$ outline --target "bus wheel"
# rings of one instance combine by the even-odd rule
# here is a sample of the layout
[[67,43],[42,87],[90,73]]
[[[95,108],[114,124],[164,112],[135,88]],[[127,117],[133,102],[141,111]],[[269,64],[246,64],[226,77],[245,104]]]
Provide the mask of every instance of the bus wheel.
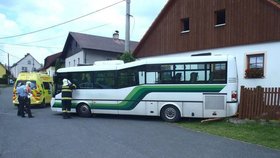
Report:
[[80,104],[77,108],[78,115],[82,117],[90,117],[91,115],[91,111],[88,105],[84,103]]
[[172,105],[167,105],[163,107],[160,113],[161,118],[165,121],[170,122],[175,122],[179,120],[181,118],[180,113],[180,112],[177,107],[176,107]]

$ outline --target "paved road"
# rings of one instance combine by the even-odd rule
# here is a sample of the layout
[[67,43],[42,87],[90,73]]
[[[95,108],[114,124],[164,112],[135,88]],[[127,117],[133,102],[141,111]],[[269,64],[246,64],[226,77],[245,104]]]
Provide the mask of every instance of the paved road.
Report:
[[166,123],[157,118],[118,116],[99,115],[92,118],[82,118],[75,116],[70,120],[63,120],[60,114],[53,113],[49,108],[39,109],[32,109],[35,118],[22,118],[16,116],[16,109],[11,102],[11,88],[0,88],[0,158],[59,158],[63,157],[72,158],[134,158],[223,158],[280,158],[280,151],[270,149],[259,146],[223,138],[193,131],[179,127],[175,124]]

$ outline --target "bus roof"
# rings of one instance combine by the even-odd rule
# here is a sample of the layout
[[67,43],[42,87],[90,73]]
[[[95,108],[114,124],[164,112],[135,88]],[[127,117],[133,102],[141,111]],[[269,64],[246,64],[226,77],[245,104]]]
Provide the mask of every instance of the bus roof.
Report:
[[104,61],[104,64],[102,64],[102,61],[98,61],[98,64],[94,64],[90,66],[83,66],[73,67],[61,68],[57,70],[58,73],[73,72],[97,71],[101,71],[118,70],[132,67],[150,64],[159,64],[178,63],[191,63],[210,62],[217,62],[226,61],[230,58],[232,58],[233,57],[222,55],[218,55],[220,56],[198,56],[178,57],[166,57],[152,58],[140,59],[133,62],[126,63],[122,63],[115,60],[111,61]]

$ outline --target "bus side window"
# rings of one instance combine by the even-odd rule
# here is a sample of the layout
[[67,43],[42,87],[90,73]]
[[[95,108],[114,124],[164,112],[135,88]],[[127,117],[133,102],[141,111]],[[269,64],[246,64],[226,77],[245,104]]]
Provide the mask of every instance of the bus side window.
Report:
[[225,83],[226,81],[226,63],[216,63],[211,66],[213,67],[212,70],[211,74],[212,78],[212,81],[218,83]]
[[158,83],[158,79],[159,81],[158,77],[159,78],[158,72],[146,72],[146,83],[149,84],[153,84]]
[[138,74],[139,80],[138,78],[139,81],[139,85],[144,84],[145,84],[145,71],[139,71]]
[[93,88],[98,89],[114,89],[115,87],[115,72],[113,71],[98,71],[100,72],[95,72],[95,76],[94,81]]

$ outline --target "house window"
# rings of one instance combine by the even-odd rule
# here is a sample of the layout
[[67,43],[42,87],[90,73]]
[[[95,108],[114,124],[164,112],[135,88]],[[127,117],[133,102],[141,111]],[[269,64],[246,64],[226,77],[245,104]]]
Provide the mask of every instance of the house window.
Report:
[[215,26],[222,26],[226,24],[226,13],[224,8],[223,10],[221,10],[215,11]]
[[189,18],[185,18],[181,20],[182,26],[182,32],[180,33],[185,33],[190,31],[189,22]]
[[27,71],[27,67],[22,67],[22,71],[26,71],[25,72]]
[[254,54],[252,55],[247,55],[247,68],[245,72],[245,77],[248,78],[260,78],[264,77],[264,54]]
[[31,65],[31,61],[29,59],[27,63],[29,64],[27,65]]

